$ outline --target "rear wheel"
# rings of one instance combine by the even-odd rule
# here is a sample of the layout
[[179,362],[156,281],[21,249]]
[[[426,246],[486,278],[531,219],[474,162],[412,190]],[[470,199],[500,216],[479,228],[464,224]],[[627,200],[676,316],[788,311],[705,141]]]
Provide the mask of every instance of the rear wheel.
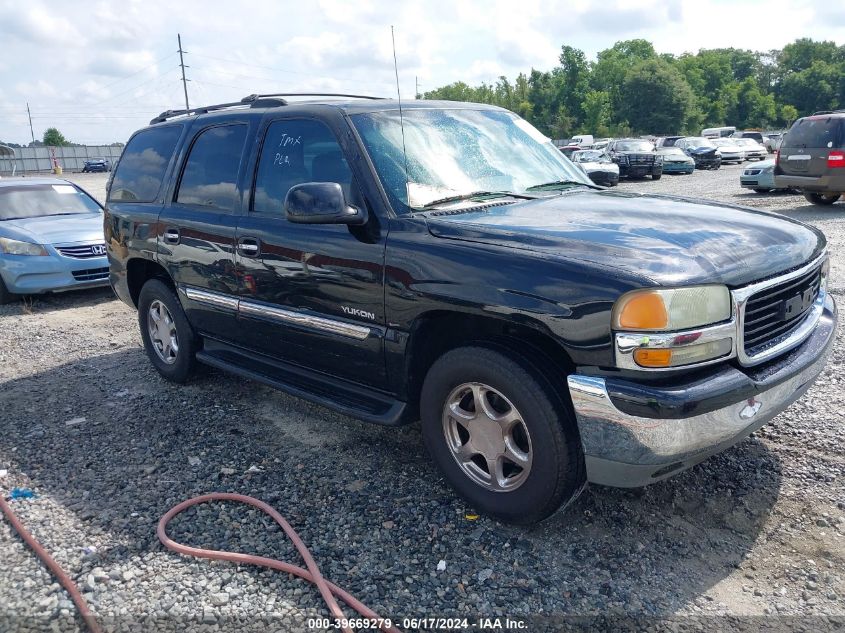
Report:
[[429,453],[454,489],[476,508],[512,523],[528,524],[543,520],[580,491],[585,479],[580,442],[573,416],[566,405],[526,362],[483,347],[472,346],[452,350],[436,361],[424,380],[420,403],[423,435]]
[[841,194],[825,194],[810,192],[804,192],[805,199],[813,204],[824,206],[831,205],[840,200]]
[[141,333],[147,355],[152,363],[162,376],[174,382],[184,383],[195,373],[196,367],[195,355],[199,345],[199,341],[185,314],[177,297],[171,287],[159,279],[151,279],[145,283],[140,293],[138,303],[138,316]]

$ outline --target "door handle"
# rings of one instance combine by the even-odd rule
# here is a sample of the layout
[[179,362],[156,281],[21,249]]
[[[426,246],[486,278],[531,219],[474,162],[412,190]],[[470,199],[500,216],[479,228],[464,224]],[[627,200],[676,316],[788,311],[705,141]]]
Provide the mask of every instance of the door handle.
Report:
[[238,239],[237,249],[240,254],[246,257],[257,257],[260,253],[260,242],[257,238],[247,237],[243,237]]
[[180,233],[178,229],[174,228],[167,228],[164,233],[164,239],[166,243],[173,244],[178,244],[180,240]]

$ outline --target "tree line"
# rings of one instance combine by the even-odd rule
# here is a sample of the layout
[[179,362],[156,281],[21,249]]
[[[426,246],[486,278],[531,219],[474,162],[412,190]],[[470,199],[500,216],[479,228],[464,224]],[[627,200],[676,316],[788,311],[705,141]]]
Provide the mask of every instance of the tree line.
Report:
[[787,128],[796,118],[821,110],[845,108],[845,45],[802,37],[778,50],[758,52],[733,48],[700,50],[697,54],[685,53],[679,56],[658,53],[649,41],[642,39],[624,40],[598,53],[596,61],[589,61],[582,50],[566,45],[562,46],[558,66],[548,71],[531,70],[529,74],[520,73],[513,82],[503,75],[493,84],[469,85],[460,81],[423,93],[420,98],[479,102],[497,105],[514,111],[552,138],[568,138],[575,134],[593,134],[600,137],[648,134],[699,134],[702,128],[734,125],[740,129]]

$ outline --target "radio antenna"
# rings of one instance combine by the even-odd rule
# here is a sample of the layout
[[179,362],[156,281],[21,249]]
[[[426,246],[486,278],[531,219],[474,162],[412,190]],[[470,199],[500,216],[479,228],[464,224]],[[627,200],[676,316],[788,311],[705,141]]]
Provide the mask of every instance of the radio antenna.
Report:
[[408,195],[408,201],[410,204],[410,193],[408,190],[408,179],[409,181],[407,155],[405,141],[404,125],[401,95],[398,73],[398,66],[396,52],[394,30],[393,24],[391,27],[391,34],[394,62],[395,77],[400,118],[400,125],[402,138],[403,150],[404,164],[406,179],[406,195]]

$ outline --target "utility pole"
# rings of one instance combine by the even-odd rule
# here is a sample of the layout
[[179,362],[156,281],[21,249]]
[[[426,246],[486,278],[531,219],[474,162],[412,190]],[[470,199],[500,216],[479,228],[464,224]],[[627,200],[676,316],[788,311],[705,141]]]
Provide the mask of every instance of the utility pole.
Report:
[[419,99],[420,97],[419,87],[418,76],[415,75],[415,99]]
[[182,50],[181,39],[181,35],[177,34],[178,43],[179,47],[178,51],[180,56],[180,64],[181,68],[182,78],[185,100],[185,104],[186,110],[190,110],[187,89],[187,83],[188,79],[186,79],[185,72],[186,67],[184,63],[183,54],[185,51]]
[[31,132],[31,136],[33,144],[34,146],[35,140],[34,133],[31,116],[30,108],[28,102],[27,103],[27,109],[29,121],[29,124]]

